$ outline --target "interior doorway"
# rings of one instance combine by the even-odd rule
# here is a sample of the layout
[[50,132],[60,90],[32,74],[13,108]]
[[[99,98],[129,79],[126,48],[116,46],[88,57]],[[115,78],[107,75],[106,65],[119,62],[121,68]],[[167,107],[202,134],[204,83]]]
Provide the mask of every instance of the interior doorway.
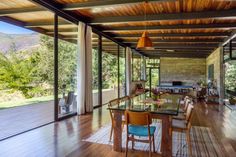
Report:
[[148,67],[147,70],[147,87],[149,88],[150,92],[151,90],[159,85],[159,80],[160,82],[159,75],[160,77],[159,73],[160,69],[159,71],[159,67]]

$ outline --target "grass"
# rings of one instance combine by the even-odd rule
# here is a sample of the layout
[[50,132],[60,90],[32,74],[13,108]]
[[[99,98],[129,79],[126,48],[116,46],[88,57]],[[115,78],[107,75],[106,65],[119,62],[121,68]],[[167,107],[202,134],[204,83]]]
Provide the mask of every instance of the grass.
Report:
[[50,101],[54,99],[52,95],[50,96],[38,97],[27,99],[15,101],[9,101],[0,103],[0,109],[10,108],[13,107],[22,106],[26,105],[39,103],[42,102]]
[[[23,106],[32,104],[36,104],[41,102],[45,102],[49,101],[54,100],[54,98],[52,94],[51,96],[37,97],[28,99],[18,100],[11,101],[1,102],[0,105],[0,110],[3,109],[15,107],[19,106]],[[93,90],[93,94],[97,93],[99,91],[97,90]],[[104,89],[101,91],[108,91],[112,89],[110,89]]]

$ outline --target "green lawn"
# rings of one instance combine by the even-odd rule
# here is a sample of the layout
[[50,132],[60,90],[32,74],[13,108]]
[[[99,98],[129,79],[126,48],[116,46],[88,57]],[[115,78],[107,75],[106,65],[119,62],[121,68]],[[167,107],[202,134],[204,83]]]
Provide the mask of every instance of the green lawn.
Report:
[[9,108],[13,107],[26,105],[40,103],[40,102],[44,102],[49,101],[54,99],[54,97],[52,96],[45,96],[43,97],[37,97],[29,99],[14,101],[9,101],[0,103],[0,109]]
[[[29,99],[19,100],[10,101],[2,102],[0,104],[0,110],[3,109],[14,107],[27,105],[32,104],[37,104],[37,103],[49,101],[54,99],[53,95],[50,96],[38,97],[37,97]],[[93,90],[93,94],[98,92],[98,90]],[[112,89],[104,89],[101,91],[107,91]],[[60,94],[59,98],[61,96]]]

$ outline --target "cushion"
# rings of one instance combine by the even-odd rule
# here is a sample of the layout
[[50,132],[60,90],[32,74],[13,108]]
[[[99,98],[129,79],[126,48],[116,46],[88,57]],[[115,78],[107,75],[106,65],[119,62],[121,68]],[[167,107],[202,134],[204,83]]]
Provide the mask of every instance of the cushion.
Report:
[[172,122],[172,127],[175,128],[186,129],[187,125],[186,127],[186,121],[184,120],[179,120],[173,119]]
[[[128,128],[128,133],[136,136],[148,136],[148,127],[146,126],[133,125],[129,125]],[[151,136],[155,134],[154,133],[156,129],[156,127],[154,126],[150,126],[150,134]]]
[[184,120],[186,119],[186,117],[184,113],[179,113],[178,116],[173,116],[173,119],[177,119]]

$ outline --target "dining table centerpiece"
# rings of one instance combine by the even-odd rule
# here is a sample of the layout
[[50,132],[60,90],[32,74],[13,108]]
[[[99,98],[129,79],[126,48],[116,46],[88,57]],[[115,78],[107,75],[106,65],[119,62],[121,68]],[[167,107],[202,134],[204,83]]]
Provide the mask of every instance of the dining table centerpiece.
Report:
[[151,90],[152,94],[152,98],[155,102],[156,101],[159,99],[160,99],[160,95],[163,93],[161,92],[156,88],[155,88]]

